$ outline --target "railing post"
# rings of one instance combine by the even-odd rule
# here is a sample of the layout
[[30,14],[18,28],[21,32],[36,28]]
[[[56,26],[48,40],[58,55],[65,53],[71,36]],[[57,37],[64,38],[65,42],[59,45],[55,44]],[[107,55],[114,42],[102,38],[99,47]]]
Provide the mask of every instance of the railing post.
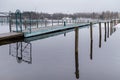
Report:
[[66,26],[66,22],[64,20],[64,26]]
[[31,15],[31,11],[29,17],[30,15],[30,34],[31,32],[31,26],[32,23],[31,19],[32,21]]
[[10,32],[12,32],[11,21],[12,23],[11,18],[11,12],[9,12],[9,28]]

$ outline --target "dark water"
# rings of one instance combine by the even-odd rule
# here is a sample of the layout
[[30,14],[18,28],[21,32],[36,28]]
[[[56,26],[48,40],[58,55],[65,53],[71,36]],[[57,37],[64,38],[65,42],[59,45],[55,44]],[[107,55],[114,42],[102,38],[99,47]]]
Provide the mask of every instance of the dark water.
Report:
[[103,25],[102,26],[102,31],[101,40],[99,37],[99,28],[98,24],[97,24],[93,26],[93,40],[90,39],[90,29],[89,27],[81,28],[80,29],[76,28],[72,30],[57,33],[46,35],[41,37],[41,36],[36,37],[23,40],[26,42],[18,42],[4,45],[0,46],[0,55],[1,53],[0,60],[0,80],[77,80],[75,79],[84,80],[120,80],[120,48],[120,42],[119,44],[120,38],[120,30],[118,27],[114,33],[114,30],[111,36],[110,34],[108,39],[108,29],[106,32],[106,38],[105,35],[105,29]]

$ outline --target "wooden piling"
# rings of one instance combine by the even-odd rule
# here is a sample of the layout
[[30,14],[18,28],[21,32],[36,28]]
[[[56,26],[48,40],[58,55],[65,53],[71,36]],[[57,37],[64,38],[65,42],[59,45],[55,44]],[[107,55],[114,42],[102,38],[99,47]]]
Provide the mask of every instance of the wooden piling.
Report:
[[104,39],[105,43],[107,40],[106,35],[107,37],[106,32],[107,32],[106,29],[106,22],[104,23],[105,31],[105,35]]
[[108,32],[107,36],[109,39],[109,22],[107,22],[108,28]]
[[93,40],[93,36],[92,29],[92,22],[90,22],[90,39]]
[[90,58],[92,61],[93,57],[92,58],[93,55],[93,39],[92,26],[92,22],[90,22]]
[[112,35],[113,30],[112,29],[113,25],[113,21],[111,21],[110,24],[110,35]]
[[79,37],[78,38],[79,34],[79,28],[77,26],[75,29],[75,70],[76,78],[79,79],[79,62],[78,53],[78,49],[79,39],[78,41]]
[[102,34],[101,25],[101,22],[99,22],[99,48],[101,48]]

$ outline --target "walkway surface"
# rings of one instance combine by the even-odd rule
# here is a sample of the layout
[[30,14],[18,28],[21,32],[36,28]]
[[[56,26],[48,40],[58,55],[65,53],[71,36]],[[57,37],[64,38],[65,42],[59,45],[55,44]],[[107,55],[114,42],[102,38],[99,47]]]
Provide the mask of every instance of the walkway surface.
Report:
[[13,32],[7,32],[9,33],[4,33],[0,34],[0,41],[5,40],[15,39],[24,37],[23,33]]
[[64,26],[53,26],[43,27],[37,28],[33,28],[30,30],[31,29],[23,31],[24,33],[24,37],[30,37],[38,35],[48,34],[49,33],[56,32],[64,30],[72,29],[76,27],[81,27],[88,26],[91,24],[89,23],[86,23],[82,24],[76,24]]

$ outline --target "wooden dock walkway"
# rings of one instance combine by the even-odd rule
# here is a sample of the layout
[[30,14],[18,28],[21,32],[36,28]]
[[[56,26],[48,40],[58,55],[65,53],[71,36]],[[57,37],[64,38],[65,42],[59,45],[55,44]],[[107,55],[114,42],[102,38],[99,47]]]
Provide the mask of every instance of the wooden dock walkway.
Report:
[[[23,31],[24,33],[24,37],[31,37],[35,36],[40,35],[51,33],[60,31],[72,29],[76,27],[80,27],[89,26],[90,24],[91,23],[87,23],[83,24],[76,24],[64,26],[56,26],[52,27],[54,26],[43,27],[39,28],[35,28],[31,29],[31,33],[30,31]],[[94,22],[94,24],[95,24],[95,23]]]
[[4,33],[0,34],[0,41],[7,40],[16,39],[25,37],[24,36],[24,34],[23,33],[15,32],[7,32],[9,33]]

